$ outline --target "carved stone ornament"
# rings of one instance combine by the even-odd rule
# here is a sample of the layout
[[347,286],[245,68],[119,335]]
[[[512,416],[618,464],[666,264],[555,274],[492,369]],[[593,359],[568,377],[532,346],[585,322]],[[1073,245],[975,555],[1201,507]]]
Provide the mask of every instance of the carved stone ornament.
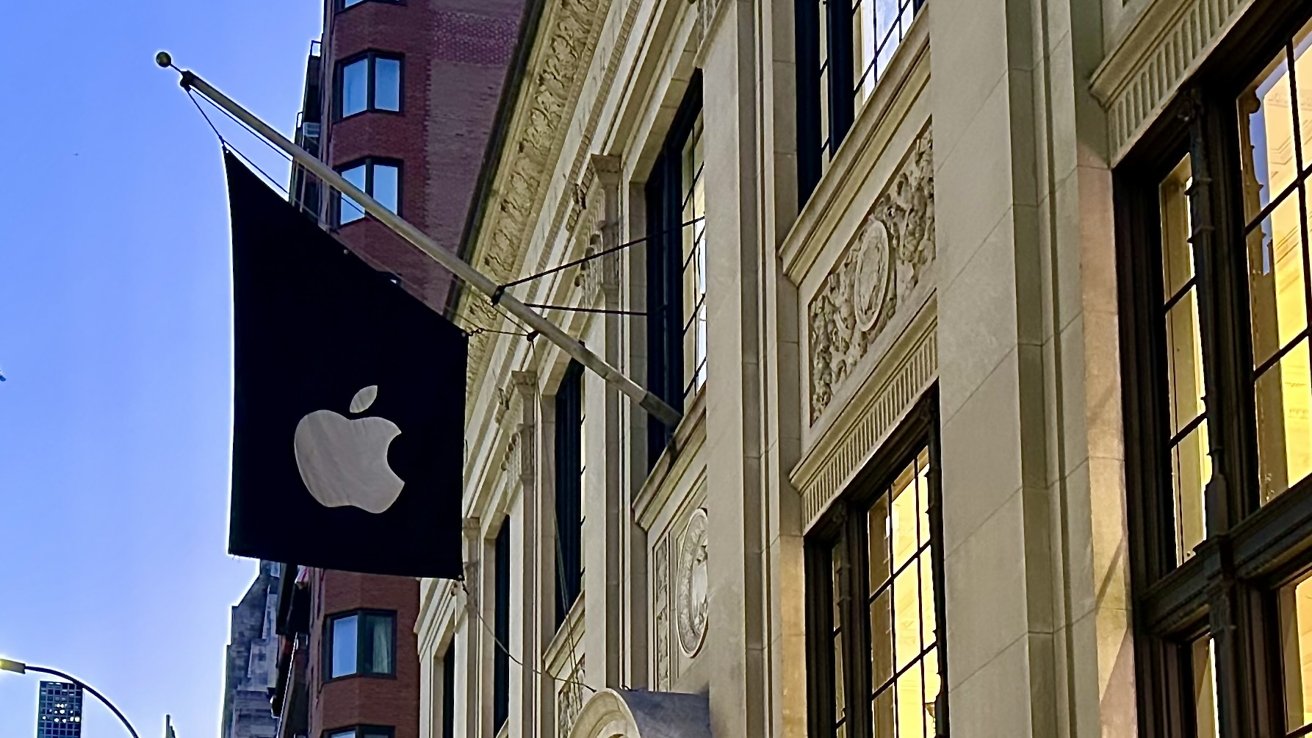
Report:
[[857,232],[811,300],[808,309],[810,422],[815,423],[831,402],[835,392],[867,354],[879,335],[896,313],[899,305],[918,285],[926,269],[935,260],[932,131],[927,129],[915,142],[885,191],[878,197]]
[[669,571],[668,537],[664,537],[659,540],[655,549],[654,562],[655,584],[655,639],[656,689],[661,690],[668,689],[671,683],[670,660]]
[[708,541],[707,514],[705,509],[697,509],[690,517],[681,536],[678,554],[676,580],[676,623],[680,648],[685,656],[694,656],[700,649],[705,639],[708,617],[708,571],[707,548]]
[[583,663],[580,661],[576,670],[572,671],[568,681],[562,683],[556,697],[558,736],[568,736],[582,709],[584,701],[581,686],[584,676]]

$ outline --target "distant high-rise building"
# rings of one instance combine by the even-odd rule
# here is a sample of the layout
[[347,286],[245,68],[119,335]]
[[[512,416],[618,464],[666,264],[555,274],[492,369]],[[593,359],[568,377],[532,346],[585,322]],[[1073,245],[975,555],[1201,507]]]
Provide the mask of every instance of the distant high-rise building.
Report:
[[270,691],[274,684],[277,662],[277,639],[274,628],[278,605],[279,564],[262,560],[257,577],[239,603],[233,607],[230,640],[227,651],[223,724],[220,738],[273,738],[277,729],[277,720],[270,708]]
[[39,687],[37,738],[80,738],[81,734],[83,691],[81,687],[67,682],[49,681],[41,681]]

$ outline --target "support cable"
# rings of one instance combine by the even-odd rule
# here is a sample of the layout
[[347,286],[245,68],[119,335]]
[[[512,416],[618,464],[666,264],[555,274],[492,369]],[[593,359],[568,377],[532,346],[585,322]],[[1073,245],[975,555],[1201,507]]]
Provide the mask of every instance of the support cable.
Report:
[[645,242],[653,238],[667,234],[704,221],[706,216],[702,216],[681,224],[676,227],[645,235],[641,237],[548,269],[538,273],[528,275],[509,282],[498,285],[492,298],[494,304],[499,300],[501,296],[507,289],[589,262]]

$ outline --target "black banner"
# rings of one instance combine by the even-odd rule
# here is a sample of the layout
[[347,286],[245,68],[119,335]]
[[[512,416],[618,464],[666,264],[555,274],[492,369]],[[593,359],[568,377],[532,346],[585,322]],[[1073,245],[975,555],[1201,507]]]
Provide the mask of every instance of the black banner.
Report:
[[467,339],[463,332],[354,255],[275,192],[230,153],[225,153],[231,212],[233,253],[235,356],[234,432],[229,550],[232,554],[332,569],[391,575],[455,578],[462,576],[461,517],[464,406]]

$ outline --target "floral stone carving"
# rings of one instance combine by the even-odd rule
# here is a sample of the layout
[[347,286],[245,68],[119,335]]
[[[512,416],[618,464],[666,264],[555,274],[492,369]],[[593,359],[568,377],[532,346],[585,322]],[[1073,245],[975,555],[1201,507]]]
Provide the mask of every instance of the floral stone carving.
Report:
[[883,193],[876,200],[862,224],[808,305],[810,422],[815,423],[833,399],[834,393],[866,356],[880,333],[896,313],[900,302],[917,287],[925,271],[935,258],[932,130],[926,129],[918,138]]

